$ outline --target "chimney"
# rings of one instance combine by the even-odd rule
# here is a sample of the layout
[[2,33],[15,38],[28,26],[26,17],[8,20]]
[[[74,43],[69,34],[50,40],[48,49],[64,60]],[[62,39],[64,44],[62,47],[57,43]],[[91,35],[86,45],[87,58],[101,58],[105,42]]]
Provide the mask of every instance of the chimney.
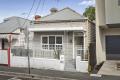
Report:
[[37,15],[36,14],[34,18],[35,20],[35,24],[38,24],[40,21],[41,16]]
[[57,8],[51,8],[50,11],[52,14],[57,12],[58,11]]
[[40,21],[41,16],[37,15],[35,15],[35,21]]

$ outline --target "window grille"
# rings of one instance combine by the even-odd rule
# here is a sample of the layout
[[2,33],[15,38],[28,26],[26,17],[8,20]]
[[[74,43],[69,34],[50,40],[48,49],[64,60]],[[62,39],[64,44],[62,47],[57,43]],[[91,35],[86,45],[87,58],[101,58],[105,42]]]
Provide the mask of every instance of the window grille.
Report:
[[53,36],[47,35],[49,36],[42,36],[42,49],[47,50],[62,50],[63,45],[61,44],[63,44],[62,41],[62,36],[58,35]]

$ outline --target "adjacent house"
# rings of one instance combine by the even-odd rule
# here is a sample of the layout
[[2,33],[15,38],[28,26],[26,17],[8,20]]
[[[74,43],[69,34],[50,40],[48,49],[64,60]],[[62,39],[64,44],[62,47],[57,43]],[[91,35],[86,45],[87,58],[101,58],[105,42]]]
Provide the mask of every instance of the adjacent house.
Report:
[[104,61],[109,60],[120,60],[120,0],[96,0],[96,50],[97,64],[98,64]]
[[[28,20],[22,19],[24,18],[16,17],[11,17],[4,19],[5,20],[1,23],[0,24],[0,64],[2,64],[10,66],[10,61],[11,49],[13,48],[20,47],[24,48],[26,44],[25,43],[25,37],[24,32],[26,25],[29,25],[30,21]],[[25,21],[26,21],[25,25],[24,23]],[[24,26],[22,25],[24,24]]]

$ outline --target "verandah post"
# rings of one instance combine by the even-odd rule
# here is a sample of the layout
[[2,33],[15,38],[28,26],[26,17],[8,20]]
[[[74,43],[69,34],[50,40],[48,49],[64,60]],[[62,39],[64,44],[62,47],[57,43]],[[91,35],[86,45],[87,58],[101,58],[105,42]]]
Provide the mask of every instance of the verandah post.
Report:
[[8,67],[10,67],[10,59],[11,47],[11,34],[9,34],[8,37]]

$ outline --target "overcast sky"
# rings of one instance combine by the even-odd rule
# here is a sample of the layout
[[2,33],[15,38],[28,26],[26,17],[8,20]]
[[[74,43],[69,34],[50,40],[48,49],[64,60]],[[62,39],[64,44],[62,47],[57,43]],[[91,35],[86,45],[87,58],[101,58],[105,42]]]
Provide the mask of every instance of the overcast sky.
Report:
[[[49,14],[49,9],[53,7],[55,7],[59,9],[59,10],[65,8],[65,7],[69,7],[73,9],[79,13],[82,14],[84,12],[85,8],[92,5],[95,6],[95,1],[93,0],[58,0],[58,3],[57,0],[41,0],[41,3],[38,10],[37,14],[44,16],[45,15]],[[32,5],[33,1],[34,0],[0,0],[0,21],[1,21],[5,18],[13,16],[18,16],[23,17],[27,16],[28,13]],[[34,7],[31,14],[30,15],[29,19],[31,19],[33,16],[35,12],[35,10],[37,6],[39,0],[36,0]],[[43,5],[44,2],[44,7]]]

